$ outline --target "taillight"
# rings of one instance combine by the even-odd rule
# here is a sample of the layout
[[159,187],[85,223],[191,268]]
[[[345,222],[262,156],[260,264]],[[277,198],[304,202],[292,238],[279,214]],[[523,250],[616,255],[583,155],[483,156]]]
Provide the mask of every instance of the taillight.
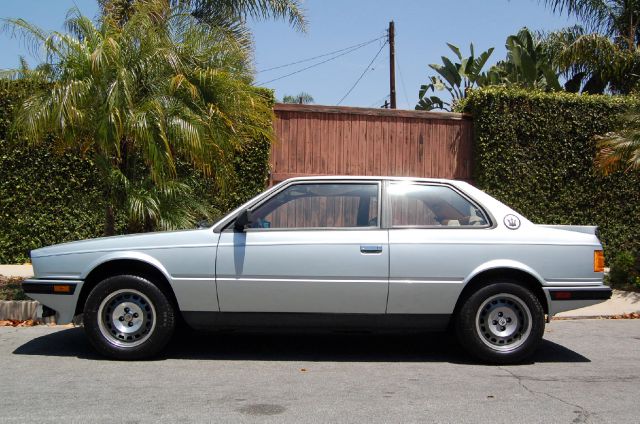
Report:
[[604,272],[604,268],[605,264],[603,251],[601,250],[595,250],[594,253],[594,272]]
[[569,291],[554,291],[550,293],[553,300],[571,300],[572,298],[572,293]]

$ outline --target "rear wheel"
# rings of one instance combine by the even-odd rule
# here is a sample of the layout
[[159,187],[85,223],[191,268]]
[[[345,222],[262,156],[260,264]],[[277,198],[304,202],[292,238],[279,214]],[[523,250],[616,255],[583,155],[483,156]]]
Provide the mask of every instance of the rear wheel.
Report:
[[163,349],[171,338],[175,325],[175,312],[166,295],[156,286],[142,277],[130,275],[119,275],[102,280],[90,293],[85,304],[83,320],[86,334],[97,351],[106,356],[117,359],[141,359],[151,357]]
[[456,320],[456,331],[460,342],[470,353],[484,361],[503,364],[519,362],[532,355],[541,342],[544,330],[544,311],[536,296],[528,289],[511,281],[504,281],[486,286],[471,295],[464,303],[460,310]]

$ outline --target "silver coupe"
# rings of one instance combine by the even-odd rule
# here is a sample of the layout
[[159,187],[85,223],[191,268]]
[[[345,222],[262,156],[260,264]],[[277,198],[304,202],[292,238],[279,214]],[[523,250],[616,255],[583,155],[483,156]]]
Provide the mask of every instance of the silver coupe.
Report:
[[30,252],[35,276],[23,283],[25,293],[44,304],[43,315],[55,315],[58,323],[66,323],[82,313],[84,329],[92,345],[102,354],[117,359],[140,359],[158,354],[168,343],[179,320],[195,328],[411,330],[418,331],[452,329],[463,347],[481,360],[494,363],[514,363],[531,356],[542,340],[545,323],[556,313],[602,302],[611,297],[611,289],[603,284],[604,258],[596,227],[537,225],[494,198],[462,181],[387,177],[334,177],[293,178],[278,184],[234,210],[211,227],[185,231],[152,233],[87,240],[40,248]]

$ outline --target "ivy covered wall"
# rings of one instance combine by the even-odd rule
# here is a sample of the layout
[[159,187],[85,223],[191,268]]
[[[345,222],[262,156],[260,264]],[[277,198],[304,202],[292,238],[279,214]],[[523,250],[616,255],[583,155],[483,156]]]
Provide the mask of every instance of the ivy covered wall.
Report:
[[512,207],[536,223],[557,224],[598,225],[607,258],[612,258],[622,250],[637,250],[640,246],[640,174],[619,172],[608,176],[602,175],[594,165],[596,150],[595,136],[616,129],[621,115],[638,102],[633,97],[580,95],[567,93],[545,93],[497,87],[472,91],[458,109],[474,116],[474,156],[475,182],[479,187]]

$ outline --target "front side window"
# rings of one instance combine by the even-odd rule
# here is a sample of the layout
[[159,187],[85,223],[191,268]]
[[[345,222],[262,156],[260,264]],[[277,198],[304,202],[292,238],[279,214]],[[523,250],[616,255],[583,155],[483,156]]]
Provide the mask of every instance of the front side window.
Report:
[[443,226],[454,227],[489,227],[489,221],[482,210],[451,188],[446,186],[399,182],[390,184],[389,189],[392,217],[392,227],[439,227]]
[[255,209],[252,214],[253,220],[252,228],[286,229],[291,228],[335,228],[378,227],[378,183],[330,183],[324,184],[316,183],[314,184],[295,184],[288,187]]

